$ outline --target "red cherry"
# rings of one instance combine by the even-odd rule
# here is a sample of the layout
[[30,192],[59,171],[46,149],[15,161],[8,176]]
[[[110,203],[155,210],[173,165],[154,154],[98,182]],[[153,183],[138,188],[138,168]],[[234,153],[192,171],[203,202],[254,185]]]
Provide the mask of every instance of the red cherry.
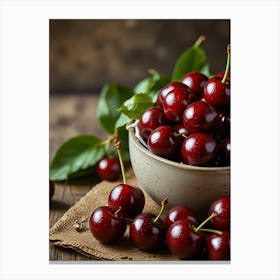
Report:
[[215,233],[210,235],[206,240],[206,246],[207,256],[209,260],[229,260],[230,258],[230,233],[227,231],[225,231],[220,234]]
[[194,96],[191,90],[188,86],[184,85],[185,87],[186,88],[180,87],[182,88],[175,88],[172,90],[168,92],[163,101],[163,108],[165,116],[170,120],[177,123],[182,121],[182,116],[184,111],[187,106],[188,105],[194,101],[195,101]]
[[190,133],[202,132],[205,133],[212,133],[217,127],[220,121],[218,112],[208,103],[204,101],[200,100],[201,101],[194,102],[187,106],[183,114],[183,123],[189,134]]
[[220,163],[222,166],[230,166],[230,159],[231,149],[230,138],[228,137],[222,141],[220,145],[219,153],[219,157]]
[[173,224],[171,224],[167,231],[166,236],[166,243],[168,247],[172,254],[181,259],[189,259],[194,258],[200,254],[202,250],[204,241],[204,234],[199,231],[196,232],[193,228],[193,224],[186,219],[176,220]]
[[163,107],[163,100],[164,100],[166,95],[172,90],[176,89],[177,90],[185,90],[186,86],[186,85],[180,82],[172,82],[168,84],[161,89],[160,90],[158,93],[157,100],[157,104],[161,107]]
[[230,197],[231,196],[227,195],[218,198],[211,203],[209,210],[208,215],[213,217],[211,219],[212,224],[216,229],[221,230],[229,230],[230,228]]
[[93,236],[99,241],[103,243],[112,243],[118,241],[123,236],[126,229],[126,224],[127,226],[126,220],[124,216],[120,210],[116,212],[112,209],[106,206],[102,206],[95,209],[92,213],[89,220],[89,224],[90,230]]
[[164,226],[162,220],[160,219],[155,220],[157,216],[151,213],[142,213],[135,217],[133,221],[130,226],[130,238],[136,247],[142,250],[146,251],[150,251],[157,250],[163,247],[164,241]]
[[126,184],[122,183],[113,188],[110,193],[108,199],[108,203],[109,207],[115,211],[117,211],[120,207],[125,217],[132,218],[133,218],[140,213],[141,213],[144,207],[145,203],[145,197],[143,192],[140,188]]
[[217,149],[218,151],[218,146],[216,140],[210,136],[206,134],[202,133],[194,133],[185,138],[181,148],[181,152],[184,162],[187,164],[198,166],[208,166],[213,164],[216,157]]
[[174,128],[173,128],[169,126],[161,126],[153,130],[148,139],[147,145],[148,145],[149,150],[155,154],[165,158],[172,159],[176,157],[178,153],[180,146],[178,138],[174,135]]
[[187,220],[195,226],[197,225],[197,217],[193,210],[186,206],[180,205],[179,205],[171,208],[167,213],[164,219],[164,225],[166,229],[168,229],[170,225],[174,223],[176,221],[181,219],[185,219]]
[[[215,76],[216,78],[223,79],[224,75],[225,75],[225,71],[220,71],[222,72],[218,72]],[[227,75],[226,79],[229,80],[230,80],[230,70],[227,74]]]
[[197,100],[201,98],[202,98],[203,93],[203,89],[206,82],[207,82],[208,78],[207,76],[199,72],[189,72],[191,73],[187,73],[182,79],[182,83],[186,84],[192,91],[195,95]]
[[164,125],[168,123],[168,121],[165,116],[162,108],[157,106],[156,107],[152,107],[147,109],[142,115],[139,120],[139,124],[138,126],[140,131],[140,135],[141,135],[143,139],[147,140],[152,131],[158,127],[162,125]]
[[51,200],[53,196],[55,191],[55,187],[53,182],[50,180],[49,181],[49,199]]
[[121,174],[121,170],[120,166],[119,159],[115,157],[111,158],[104,158],[100,160],[97,164],[96,169],[100,178],[103,180],[113,181],[117,180],[120,176]]
[[214,107],[219,110],[221,110],[228,111],[230,107],[230,84],[226,82],[224,84],[220,79],[214,78],[212,78],[207,81],[204,87],[204,91],[203,96],[204,100]]

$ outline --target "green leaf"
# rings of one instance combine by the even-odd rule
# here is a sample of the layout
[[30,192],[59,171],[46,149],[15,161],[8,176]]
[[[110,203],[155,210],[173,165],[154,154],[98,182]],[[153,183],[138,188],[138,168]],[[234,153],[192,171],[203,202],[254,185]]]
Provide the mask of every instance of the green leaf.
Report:
[[135,86],[134,91],[136,93],[145,93],[149,95],[154,103],[155,103],[157,99],[157,95],[159,90],[170,82],[170,78],[155,71],[153,71],[151,76],[146,78],[140,82]]
[[119,111],[127,116],[131,119],[136,120],[134,119],[139,119],[146,109],[153,106],[153,102],[149,95],[145,93],[138,93],[133,96],[129,99],[124,102],[119,109]]
[[51,163],[50,168],[50,179],[56,181],[66,180],[70,175],[75,173],[81,170],[84,170],[90,167],[95,165],[105,154],[105,149],[103,144],[101,140],[96,137],[87,135],[82,135],[70,139],[63,144],[57,151]]
[[131,122],[133,120],[126,115],[122,113],[121,113],[118,119],[115,124],[115,130],[117,130],[122,127]]
[[99,99],[97,109],[97,117],[100,123],[104,130],[105,130],[110,134],[114,134],[115,123],[118,119],[120,115],[118,109],[122,104],[122,103],[133,95],[133,91],[126,87],[112,84],[108,84],[103,86]]
[[208,60],[206,55],[204,51],[199,47],[191,47],[186,50],[178,59],[174,67],[173,72],[172,81],[181,81],[182,77],[187,73],[189,72],[196,71],[200,72],[208,76],[210,75],[209,70]]

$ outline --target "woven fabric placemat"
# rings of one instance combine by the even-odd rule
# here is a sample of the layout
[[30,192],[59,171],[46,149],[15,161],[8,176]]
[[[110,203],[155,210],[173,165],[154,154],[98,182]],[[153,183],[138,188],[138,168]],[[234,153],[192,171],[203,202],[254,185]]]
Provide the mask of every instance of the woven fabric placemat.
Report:
[[[49,233],[49,240],[55,245],[73,249],[77,252],[93,259],[122,261],[166,261],[177,260],[165,247],[159,251],[153,252],[143,252],[135,247],[129,237],[129,225],[123,238],[117,243],[105,245],[97,241],[90,232],[88,224],[89,218],[94,209],[99,206],[106,205],[108,196],[113,187],[122,181],[113,182],[103,181],[102,182],[94,186],[91,190],[63,215],[63,217],[54,224]],[[160,206],[152,200],[150,196],[144,191],[146,201],[145,205],[144,212],[158,213]],[[127,176],[128,184],[135,185],[140,187],[131,169],[128,171]]]

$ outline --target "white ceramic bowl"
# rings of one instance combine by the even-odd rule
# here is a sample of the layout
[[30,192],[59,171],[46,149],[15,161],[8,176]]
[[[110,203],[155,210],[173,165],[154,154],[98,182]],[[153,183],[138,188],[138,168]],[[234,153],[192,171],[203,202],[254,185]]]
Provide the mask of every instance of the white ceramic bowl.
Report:
[[198,167],[174,162],[158,156],[152,153],[140,143],[141,138],[137,130],[137,125],[129,126],[129,147],[131,163],[136,177],[141,185],[145,190],[156,202],[160,203],[164,198],[168,198],[168,208],[178,205],[185,205],[193,209],[199,215],[207,215],[208,209],[212,201],[218,197],[230,193],[230,167]]

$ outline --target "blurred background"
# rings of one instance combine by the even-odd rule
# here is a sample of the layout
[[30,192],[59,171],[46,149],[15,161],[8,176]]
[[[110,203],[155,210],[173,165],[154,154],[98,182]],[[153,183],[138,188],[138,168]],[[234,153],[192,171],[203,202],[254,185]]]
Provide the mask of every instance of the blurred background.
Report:
[[202,34],[206,36],[206,41],[201,44],[209,59],[211,74],[224,70],[226,62],[226,46],[230,41],[230,20],[112,20],[50,20],[50,94],[70,94],[74,92],[84,93],[88,92],[99,93],[102,86],[106,83],[115,83],[133,87],[141,80],[148,75],[148,69],[152,68],[171,77],[173,67],[177,59],[184,50],[193,45],[197,38]]

